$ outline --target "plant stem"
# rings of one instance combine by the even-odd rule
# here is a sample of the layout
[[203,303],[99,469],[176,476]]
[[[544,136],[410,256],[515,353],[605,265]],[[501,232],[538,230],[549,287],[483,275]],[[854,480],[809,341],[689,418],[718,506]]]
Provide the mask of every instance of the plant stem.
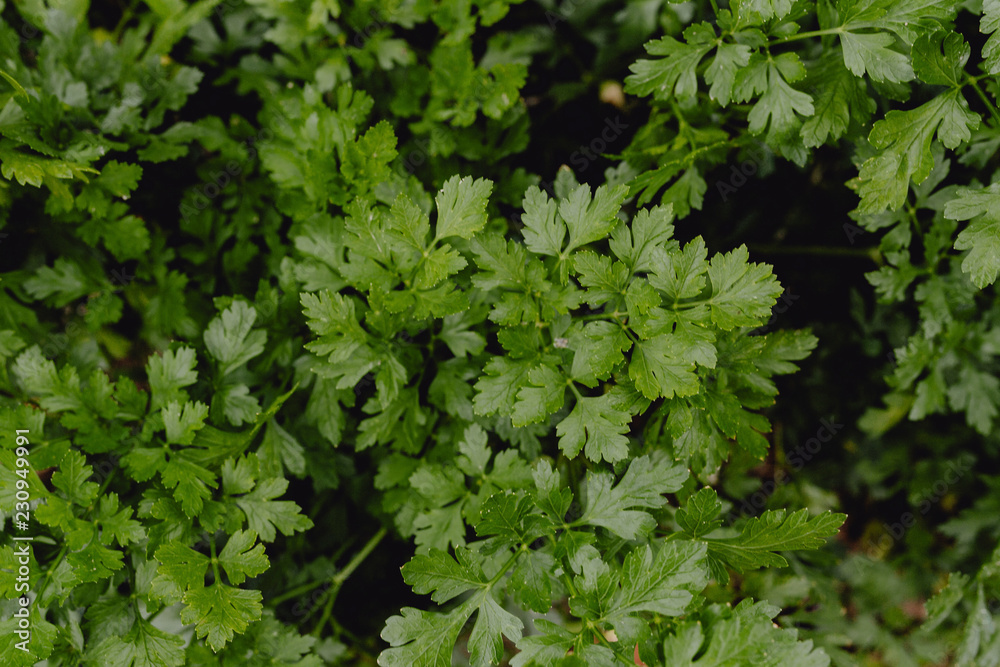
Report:
[[221,574],[219,568],[214,536],[210,536],[209,540],[211,562],[214,578],[216,583],[221,583]]
[[1000,127],[1000,113],[995,105],[983,91],[978,82],[978,78],[969,77],[968,82],[989,110],[998,127]]
[[835,34],[845,32],[841,27],[828,29],[816,30],[803,32],[775,39],[767,43],[767,47],[769,47],[793,41],[831,34]]
[[883,259],[877,248],[843,248],[824,246],[791,246],[768,244],[749,244],[748,249],[752,252],[767,254],[793,254],[819,256],[839,256],[865,258],[881,264]]
[[341,571],[332,577],[327,600],[321,617],[311,634],[317,637],[330,619],[334,603],[340,588],[362,562],[366,559],[387,533],[387,529],[383,525]]
[[[282,594],[270,599],[271,604],[277,605],[291,598],[308,592],[327,582],[324,578],[302,584]],[[347,548],[356,540],[352,537],[340,547],[337,551],[331,558],[331,562],[336,562]]]
[[[64,544],[47,570],[38,590],[36,598],[41,600],[49,582],[51,581],[52,574],[58,567],[68,551],[68,546]],[[95,500],[84,511],[80,518],[85,519],[88,517],[98,499],[103,497],[104,493],[117,472],[118,468],[114,468],[107,476],[95,496]]]

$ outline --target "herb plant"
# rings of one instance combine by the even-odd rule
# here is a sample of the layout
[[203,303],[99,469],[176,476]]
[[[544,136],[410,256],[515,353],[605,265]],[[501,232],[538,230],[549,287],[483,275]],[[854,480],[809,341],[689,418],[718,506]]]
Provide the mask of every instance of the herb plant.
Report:
[[[996,456],[1000,192],[994,178],[999,141],[1000,3],[750,0],[715,3],[527,1],[149,0],[120,7],[77,0],[25,0],[0,7],[0,519],[0,647],[7,665],[511,665],[988,665],[998,656],[997,478],[986,473]],[[841,259],[833,285],[818,265],[781,264],[788,252]],[[813,303],[846,295],[828,318],[791,291],[809,284]]]

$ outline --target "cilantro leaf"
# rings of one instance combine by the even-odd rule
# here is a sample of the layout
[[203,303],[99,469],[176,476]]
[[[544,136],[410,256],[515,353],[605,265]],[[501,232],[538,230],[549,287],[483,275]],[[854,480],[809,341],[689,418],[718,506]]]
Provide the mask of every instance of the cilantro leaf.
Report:
[[276,529],[286,536],[298,531],[303,531],[312,527],[313,523],[308,517],[302,514],[299,505],[291,501],[278,501],[272,500],[284,494],[289,484],[286,478],[271,478],[258,481],[255,489],[246,495],[236,498],[236,504],[246,515],[250,530],[260,535],[262,541],[271,542],[276,538]]
[[438,667],[449,664],[459,632],[464,625],[470,613],[467,603],[443,614],[428,612],[411,607],[403,607],[400,614],[390,617],[380,635],[392,647],[383,651],[379,656],[379,663],[385,667]]
[[681,99],[693,97],[697,91],[696,68],[713,47],[711,43],[689,43],[681,42],[668,35],[656,40],[647,42],[644,47],[648,55],[665,57],[657,60],[641,59],[630,65],[631,74],[625,78],[626,90],[635,95],[646,96],[652,94],[656,100],[665,101],[675,97]]
[[269,563],[262,544],[257,543],[257,533],[252,530],[246,531],[238,530],[231,534],[228,541],[218,555],[218,563],[225,571],[231,583],[237,585],[243,583],[247,577],[255,577],[268,569]]
[[211,321],[205,331],[204,340],[209,352],[219,364],[221,377],[226,375],[263,352],[266,340],[266,333],[261,330],[252,330],[257,314],[256,309],[241,301],[236,301]]
[[637,539],[652,528],[656,522],[649,513],[635,508],[658,508],[667,502],[663,494],[677,491],[689,474],[688,470],[679,464],[674,464],[663,457],[651,460],[646,455],[633,459],[624,475],[616,485],[612,485],[613,479],[608,473],[591,473],[588,477],[586,500],[583,513],[577,523],[600,526],[628,540]]
[[695,538],[708,534],[722,525],[722,520],[717,518],[722,509],[722,505],[717,496],[716,492],[710,488],[703,488],[690,497],[684,507],[678,508],[675,517],[678,524],[684,532]]
[[485,210],[492,187],[492,182],[482,179],[460,178],[454,175],[443,186],[436,199],[438,214],[436,229],[436,240],[454,236],[469,239],[485,226],[487,218]]
[[971,220],[967,228],[960,232],[955,242],[956,250],[970,250],[962,263],[962,270],[969,275],[976,286],[981,289],[995,282],[1000,268],[1000,184],[992,184],[978,191],[968,188],[959,188],[956,192],[956,196],[945,204],[944,214],[946,218],[957,220]]
[[671,398],[675,395],[684,397],[698,392],[700,384],[694,372],[695,366],[689,354],[690,342],[682,333],[660,335],[649,340],[635,342],[629,367],[629,374],[638,389],[650,400],[660,397]]
[[826,539],[836,533],[847,515],[827,512],[813,517],[809,516],[808,510],[803,509],[790,513],[783,510],[767,511],[762,516],[749,519],[739,536],[730,538],[708,539],[709,558],[713,563],[713,573],[718,575],[722,563],[741,573],[764,567],[787,567],[787,561],[775,552],[819,548]]
[[100,664],[112,664],[124,667],[151,667],[155,665],[162,665],[166,667],[178,667],[185,663],[183,639],[177,635],[169,634],[155,627],[144,619],[137,619],[128,632],[121,636],[113,635],[106,638],[96,646],[91,654],[91,659]]
[[706,564],[706,545],[689,542],[671,541],[660,544],[655,556],[649,545],[635,549],[624,559],[621,575],[621,589],[606,613],[607,618],[616,628],[620,636],[636,637],[644,623],[634,616],[641,612],[648,612],[669,616],[680,616],[693,599],[694,594],[700,592],[708,583],[708,570]]
[[196,634],[199,638],[206,638],[208,645],[215,651],[221,650],[233,637],[234,633],[243,633],[251,622],[260,618],[263,608],[261,604],[262,596],[261,591],[239,589],[216,582],[210,586],[190,590],[184,596],[184,601],[187,605],[180,613],[181,622],[194,625]]
[[[905,55],[890,48],[895,42],[894,36],[885,32],[867,33],[859,33],[846,30],[840,33],[844,62],[847,68],[856,76],[861,77],[866,73],[875,81],[903,82],[913,78],[914,71]],[[915,46],[914,51],[915,57],[918,52]]]
[[980,32],[990,35],[983,47],[982,54],[984,59],[983,66],[986,72],[992,75],[1000,74],[1000,35],[997,31],[1000,26],[1000,0],[984,0],[982,17],[980,21]]
[[948,148],[954,148],[971,138],[971,131],[979,127],[980,117],[970,110],[960,91],[956,89],[941,94],[913,110],[905,111],[893,110],[873,125],[869,140],[880,152],[863,163],[855,184],[861,200],[857,211],[866,214],[898,209],[905,200],[911,182],[919,185],[930,173],[934,164],[931,148],[932,140],[936,132],[937,139]]
[[708,268],[708,274],[712,287],[712,295],[709,301],[712,321],[722,329],[729,330],[737,326],[751,326],[759,324],[769,317],[772,305],[784,290],[773,275],[771,266],[750,263],[748,250],[744,244],[729,253],[714,256]]
[[588,459],[595,461],[605,460],[613,462],[626,458],[628,451],[628,440],[627,435],[632,416],[620,407],[618,403],[610,393],[595,397],[582,396],[578,398],[571,413],[558,424],[556,432],[559,437],[559,447],[567,457],[574,458],[586,447],[585,452]]
[[186,401],[187,397],[182,388],[190,385],[197,381],[195,352],[193,348],[187,347],[182,347],[176,350],[167,350],[161,355],[152,355],[147,362],[147,371],[152,392],[152,408],[162,407],[173,401],[180,402]]
[[724,665],[759,665],[769,667],[791,664],[807,667],[826,667],[831,660],[822,650],[815,649],[811,640],[799,641],[795,630],[783,629],[771,620],[779,612],[778,608],[763,602],[756,603],[746,598],[736,608],[724,608],[714,605],[702,613],[702,620],[687,620],[663,643],[666,664],[682,667],[720,667]]

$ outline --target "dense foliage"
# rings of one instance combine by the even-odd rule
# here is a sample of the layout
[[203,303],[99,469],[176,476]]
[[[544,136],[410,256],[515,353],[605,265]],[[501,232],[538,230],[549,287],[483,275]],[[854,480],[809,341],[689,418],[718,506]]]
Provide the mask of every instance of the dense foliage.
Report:
[[70,0],[0,2],[0,520],[0,650],[8,665],[451,665],[1000,665],[1000,474],[1000,359],[1000,312],[994,283],[1000,270],[1000,1],[742,0],[700,2],[541,0],[154,0],[117,4]]

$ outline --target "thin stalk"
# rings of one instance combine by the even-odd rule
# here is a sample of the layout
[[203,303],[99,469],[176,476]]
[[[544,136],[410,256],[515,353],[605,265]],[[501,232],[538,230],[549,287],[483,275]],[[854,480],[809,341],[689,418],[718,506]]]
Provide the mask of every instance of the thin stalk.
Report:
[[814,37],[840,33],[844,32],[841,26],[836,28],[808,31],[775,39],[768,42],[767,47],[769,47],[790,42]]
[[209,538],[211,564],[215,581],[216,582],[221,584],[221,576],[216,549],[214,536]]
[[750,251],[765,254],[791,254],[838,257],[852,257],[869,259],[879,264],[883,263],[881,255],[877,248],[843,248],[823,246],[793,246],[762,244],[752,244],[748,246]]
[[[298,586],[280,595],[270,599],[271,604],[277,605],[291,598],[308,592],[327,582],[323,579],[312,581]],[[344,543],[331,558],[331,562],[336,562],[346,549],[354,542],[354,538]]]
[[[48,584],[51,580],[52,574],[58,567],[68,551],[68,547],[65,543],[50,566],[47,570],[38,590],[36,599],[42,599]],[[81,519],[86,519],[94,508],[95,504],[99,498],[103,497],[104,493],[117,472],[117,468],[114,468],[107,476],[95,496],[95,501],[85,509]]]
[[1000,127],[1000,112],[995,105],[983,91],[978,82],[978,78],[969,77],[968,82],[989,110],[998,127]]
[[330,619],[334,603],[342,585],[369,555],[387,534],[387,530],[383,525],[341,571],[332,577],[328,598],[321,617],[311,634],[317,637]]

